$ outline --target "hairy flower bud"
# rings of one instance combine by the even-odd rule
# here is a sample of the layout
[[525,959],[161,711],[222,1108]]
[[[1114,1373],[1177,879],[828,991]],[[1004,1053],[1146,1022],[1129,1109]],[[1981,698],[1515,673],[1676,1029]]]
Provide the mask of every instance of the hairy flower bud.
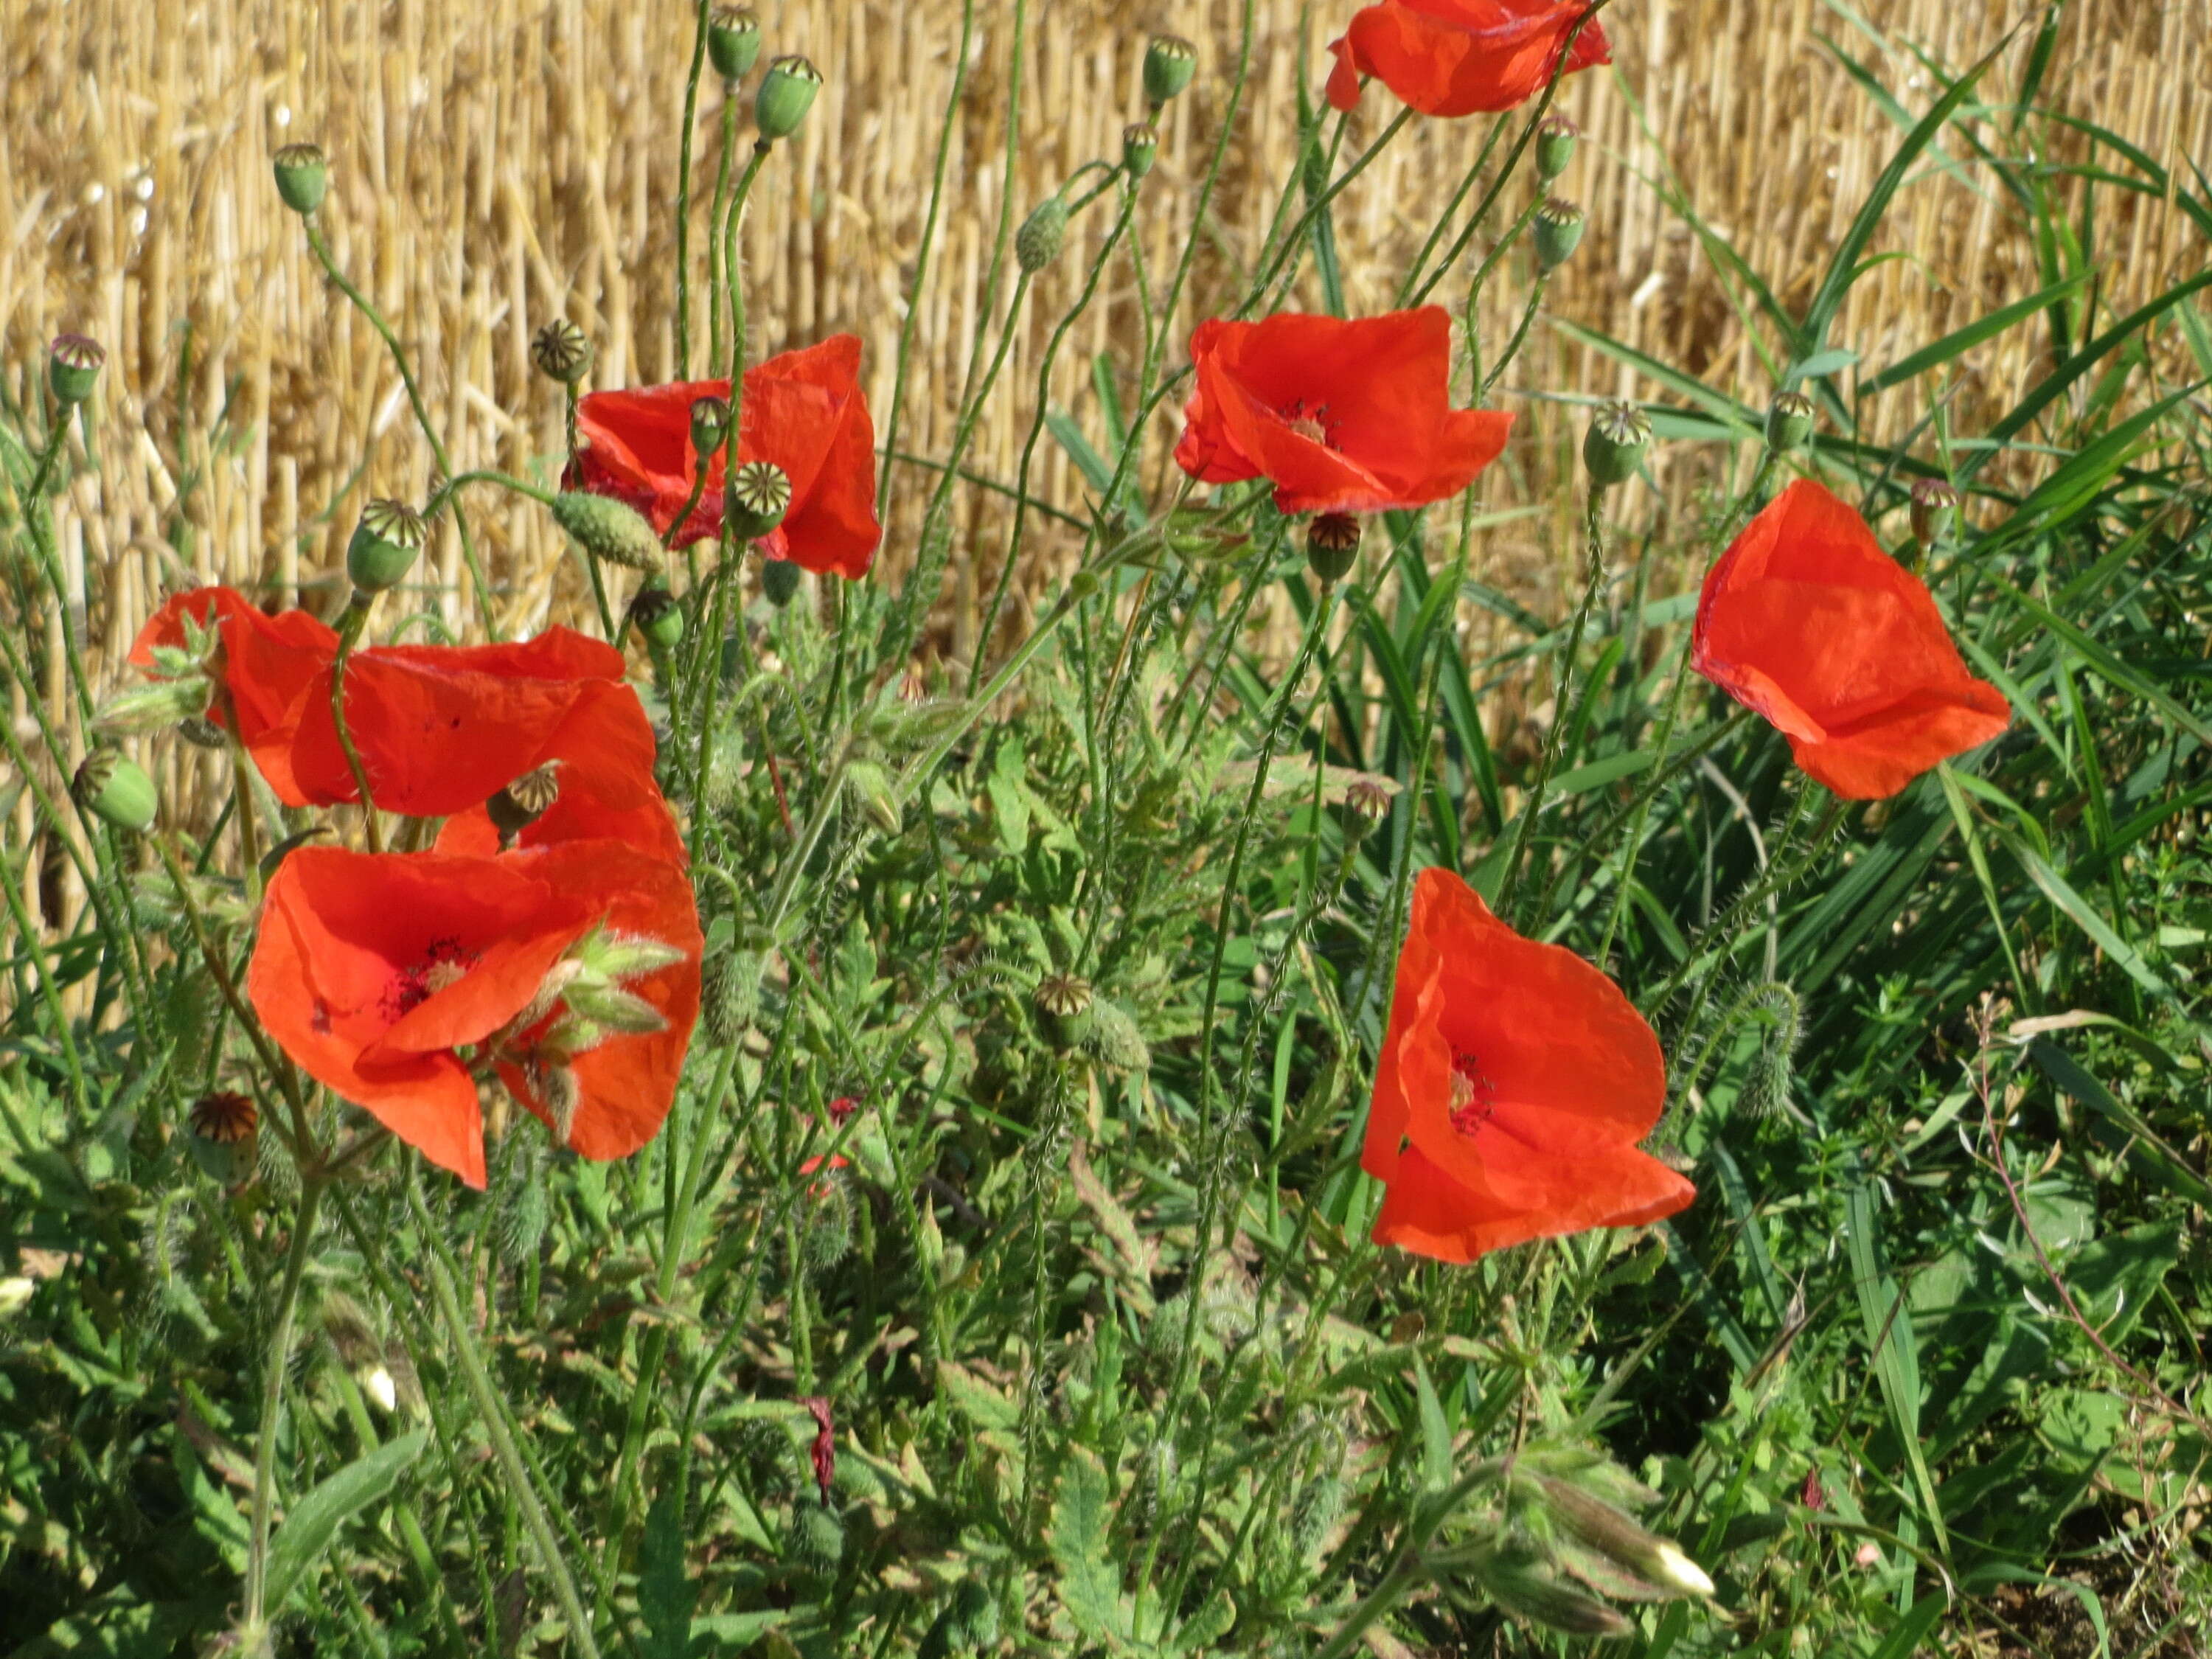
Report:
[[[159,679],[112,696],[100,707],[94,723],[97,732],[108,736],[139,735],[190,726],[192,721],[209,724],[200,718],[208,706],[212,687],[205,672],[193,672],[176,678]],[[221,747],[228,741],[219,726],[215,728],[213,746]],[[196,743],[205,741],[187,728],[185,735]]]
[[1553,196],[1543,204],[1534,216],[1532,238],[1539,268],[1547,274],[1565,262],[1577,249],[1585,228],[1585,216],[1579,206]]
[[1553,112],[1538,125],[1535,144],[1535,159],[1540,179],[1547,183],[1563,174],[1571,161],[1579,135],[1579,127],[1564,113]]
[[68,332],[56,337],[49,346],[48,383],[55,400],[65,408],[72,408],[90,398],[106,356],[103,347],[87,336]]
[[708,23],[708,52],[717,73],[726,82],[740,81],[757,63],[762,46],[762,33],[758,19],[750,8],[725,7],[715,9]]
[[530,352],[534,364],[547,377],[563,385],[574,386],[581,380],[591,367],[594,352],[587,337],[577,325],[564,318],[556,318],[542,325],[533,336]]
[[708,969],[704,1008],[711,1030],[717,1041],[726,1045],[738,1042],[751,1028],[758,1016],[763,962],[759,953],[733,950],[715,961]]
[[1056,194],[1039,204],[1024,221],[1017,232],[1014,246],[1021,270],[1033,274],[1048,265],[1058,257],[1064,245],[1068,217],[1065,202]]
[[820,73],[806,58],[793,54],[773,60],[756,95],[755,120],[763,141],[771,143],[787,137],[798,129],[813,103],[823,80]]
[[1633,477],[1650,444],[1651,431],[1649,420],[1634,404],[1617,401],[1601,404],[1587,428],[1583,453],[1586,468],[1595,488],[1607,489]]
[[1771,402],[1765,426],[1765,444],[1770,453],[1778,457],[1800,451],[1809,441],[1814,426],[1815,407],[1811,398],[1802,392],[1786,391],[1778,393]]
[[648,577],[631,601],[629,610],[629,621],[653,650],[669,650],[681,639],[684,629],[683,609],[663,578],[657,576]]
[[903,812],[887,772],[877,763],[859,760],[848,764],[845,783],[855,800],[880,833],[886,836],[897,836],[903,826]]
[[282,146],[272,157],[272,169],[278,195],[287,207],[302,216],[314,213],[325,199],[328,185],[328,164],[324,152],[313,143],[299,143]]
[[720,447],[725,436],[730,411],[727,402],[718,397],[708,396],[694,400],[690,408],[690,437],[695,455],[704,458]]
[[581,491],[566,491],[556,496],[550,507],[554,517],[562,528],[592,556],[646,573],[661,570],[665,556],[660,539],[650,522],[627,504],[610,497]]
[[825,1575],[834,1572],[843,1554],[846,1529],[836,1512],[811,1500],[798,1504],[786,1545],[791,1559],[806,1569]]
[[193,1162],[210,1177],[226,1188],[238,1188],[254,1174],[257,1165],[258,1112],[255,1103],[246,1095],[223,1091],[203,1096],[189,1108],[185,1147]]
[[724,502],[725,523],[730,533],[738,540],[750,541],[765,536],[780,526],[788,510],[792,497],[792,483],[787,474],[773,462],[758,459],[738,466],[726,487]]
[[1914,565],[1925,558],[1953,522],[1960,497],[1955,488],[1942,479],[1926,477],[1916,480],[1911,488],[1910,524],[1918,555]]
[[1160,143],[1158,131],[1149,123],[1133,123],[1125,126],[1122,134],[1123,171],[1133,180],[1142,179],[1154,166]]
[[91,750],[80,765],[72,781],[71,794],[79,805],[110,825],[135,834],[149,829],[158,815],[159,798],[152,780],[143,769],[116,749],[102,747]]
[[427,525],[422,515],[403,502],[377,498],[366,505],[347,547],[346,562],[349,578],[358,593],[374,594],[388,591],[404,580],[427,543]]
[[1482,1590],[1504,1613],[1531,1623],[1575,1635],[1612,1636],[1626,1634],[1633,1628],[1626,1619],[1603,1603],[1560,1581],[1543,1562],[1528,1556],[1487,1550],[1470,1564],[1472,1574]]
[[1189,40],[1171,35],[1156,34],[1149,40],[1142,67],[1145,95],[1155,112],[1192,84],[1196,67],[1196,49]]
[[1364,531],[1359,520],[1349,514],[1333,513],[1316,516],[1309,528],[1306,550],[1310,570],[1323,584],[1332,584],[1348,574],[1356,563]]
[[1650,1533],[1621,1510],[1577,1486],[1552,1475],[1541,1475],[1535,1480],[1547,1510],[1563,1529],[1601,1556],[1668,1594],[1709,1597],[1715,1592],[1711,1579],[1675,1545]]
[[1090,1008],[1091,1028],[1087,1040],[1102,1063],[1112,1071],[1122,1073],[1141,1073],[1150,1071],[1151,1053],[1137,1020],[1122,1005],[1109,998],[1094,997]]
[[779,610],[787,605],[798,591],[803,574],[802,568],[791,560],[771,558],[764,561],[760,568],[763,596]]

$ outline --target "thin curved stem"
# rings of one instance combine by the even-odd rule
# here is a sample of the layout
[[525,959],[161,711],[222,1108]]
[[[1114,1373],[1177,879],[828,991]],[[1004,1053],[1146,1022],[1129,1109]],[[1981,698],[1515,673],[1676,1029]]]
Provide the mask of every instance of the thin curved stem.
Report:
[[258,1434],[252,1504],[250,1542],[245,1576],[242,1626],[249,1632],[258,1631],[264,1625],[268,1554],[274,1496],[276,1443],[299,1290],[313,1233],[325,1182],[317,1176],[303,1177],[301,1202],[288,1248],[270,1339]]
[[345,672],[349,657],[367,623],[370,603],[357,591],[343,619],[333,668],[330,696],[331,710],[337,738],[359,795],[371,853],[383,852],[381,830],[364,766],[349,729],[345,714]]
[[675,212],[676,229],[676,380],[690,379],[690,345],[689,224],[693,166],[693,147],[700,83],[707,52],[712,0],[698,0],[693,48],[686,78],[680,141],[678,184]]

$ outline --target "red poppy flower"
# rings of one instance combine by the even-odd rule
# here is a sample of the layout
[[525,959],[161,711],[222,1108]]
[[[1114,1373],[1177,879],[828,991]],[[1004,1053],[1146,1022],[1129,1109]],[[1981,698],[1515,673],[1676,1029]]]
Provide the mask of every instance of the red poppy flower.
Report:
[[[378,807],[409,816],[458,817],[442,849],[491,853],[499,844],[482,804],[526,773],[554,763],[560,792],[552,808],[520,835],[520,846],[593,836],[623,840],[659,857],[682,860],[683,842],[653,778],[654,745],[650,725],[613,647],[561,627],[526,642],[473,647],[366,647],[349,656],[346,673],[346,720]],[[303,611],[266,616],[228,588],[206,588],[173,597],[141,631],[131,659],[150,664],[154,647],[182,643],[185,616],[218,626],[224,643],[210,716],[228,720],[281,800],[295,806],[357,803],[359,794],[329,711],[337,635]]]
[[1440,1260],[1462,1263],[1506,1245],[1594,1228],[1644,1224],[1681,1210],[1695,1194],[1689,1182],[1636,1146],[1656,1122],[1665,1102],[1664,1067],[1658,1041],[1624,995],[1601,972],[1568,951],[1519,937],[1453,872],[1431,867],[1417,878],[1409,933],[1399,960],[1392,1014],[1379,1059],[1362,1164],[1388,1185],[1374,1239]]
[[1581,22],[1568,59],[1567,73],[1610,63],[1609,42],[1589,9],[1571,0],[1384,0],[1358,11],[1343,37],[1330,45],[1337,60],[1328,82],[1327,99],[1338,110],[1349,110],[1359,101],[1361,76],[1379,78],[1407,105],[1424,114],[1447,117],[1506,111],[1524,103],[1551,79],[1570,33]]
[[[299,848],[270,878],[246,992],[269,1034],[311,1076],[368,1111],[394,1133],[478,1188],[486,1179],[477,1069],[491,1061],[524,1104],[552,1121],[543,1101],[556,1073],[566,1093],[567,1143],[588,1158],[619,1158],[648,1140],[666,1114],[697,1009],[701,939],[687,879],[672,866],[605,842],[481,858],[436,854],[369,854],[329,848]],[[605,1036],[594,1047],[568,1006],[594,940],[651,939],[679,955],[614,981],[663,1022],[659,1030]]]
[[[811,572],[864,578],[883,536],[875,512],[876,477],[872,422],[857,379],[861,347],[857,336],[838,335],[810,348],[780,355],[745,372],[738,459],[772,461],[789,477],[793,496],[781,526],[761,540],[769,556],[791,559]],[[579,451],[565,484],[623,500],[646,515],[665,536],[689,498],[695,473],[690,409],[702,397],[727,398],[730,382],[723,379],[591,393],[578,403]],[[673,541],[679,547],[720,534],[725,467],[719,449],[710,456],[707,486]]]
[[2008,725],[2008,703],[1998,689],[1969,673],[1924,584],[1885,553],[1860,515],[1816,482],[1795,481],[1750,522],[1705,579],[1693,630],[1692,666],[1787,736],[1798,766],[1840,796],[1860,799],[1889,797],[1942,760],[1995,738]]
[[1419,506],[1453,495],[1502,453],[1513,417],[1500,412],[1450,408],[1450,319],[1442,307],[1427,307],[1356,321],[1285,313],[1253,324],[1209,319],[1197,328],[1191,346],[1197,381],[1175,459],[1187,473],[1210,484],[1266,477],[1276,483],[1275,503],[1283,513],[1364,513]]

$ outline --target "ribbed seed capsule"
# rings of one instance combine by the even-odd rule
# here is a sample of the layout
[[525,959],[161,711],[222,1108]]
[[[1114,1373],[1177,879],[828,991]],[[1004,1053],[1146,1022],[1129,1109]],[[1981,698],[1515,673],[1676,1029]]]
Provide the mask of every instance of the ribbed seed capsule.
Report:
[[1778,456],[1791,453],[1804,447],[1811,435],[1814,423],[1815,410],[1814,402],[1806,394],[1792,390],[1778,393],[1771,403],[1765,426],[1765,444],[1770,452]]
[[1307,542],[1307,555],[1310,569],[1322,583],[1334,583],[1350,573],[1356,563],[1363,534],[1362,525],[1357,518],[1346,514],[1324,514],[1316,518],[1310,527]]
[[272,171],[278,194],[287,207],[303,216],[315,212],[325,198],[328,184],[328,166],[324,152],[315,144],[303,143],[284,145],[272,156]]
[[804,573],[800,566],[788,558],[769,558],[763,561],[761,567],[762,592],[770,604],[780,610],[788,605],[798,591]]
[[1539,125],[1535,143],[1536,163],[1540,179],[1547,183],[1563,174],[1571,160],[1580,132],[1576,124],[1564,114],[1554,112]]
[[642,585],[630,604],[629,615],[632,624],[652,648],[663,649],[672,647],[683,635],[682,608],[663,579],[653,576]]
[[427,542],[427,526],[423,517],[404,503],[387,499],[374,499],[366,505],[348,545],[346,558],[348,575],[356,592],[370,594],[384,592],[403,582]]
[[716,9],[708,22],[708,52],[717,74],[728,82],[741,80],[754,67],[762,48],[762,33],[757,17],[750,8],[726,7]]
[[781,525],[792,502],[792,485],[788,475],[773,462],[759,459],[744,463],[732,475],[725,491],[724,509],[726,527],[739,541],[750,541],[767,535]]
[[1954,516],[1960,498],[1955,488],[1944,480],[1931,477],[1917,480],[1911,488],[1910,524],[1921,558],[1925,557]]
[[1610,488],[1634,477],[1650,442],[1651,433],[1649,420],[1635,404],[1617,400],[1601,405],[1586,431],[1583,450],[1584,464],[1595,485],[1601,489]]
[[690,434],[694,454],[707,457],[720,447],[726,434],[729,413],[728,403],[720,397],[708,396],[694,400],[690,408]]
[[665,550],[651,523],[624,502],[583,491],[568,491],[556,496],[550,507],[556,522],[588,552],[601,559],[641,571],[657,572],[663,567]]
[[511,847],[520,832],[549,811],[559,796],[558,763],[549,762],[518,777],[486,800],[486,811],[500,837],[502,847]]
[[1070,975],[1053,975],[1040,981],[1034,994],[1033,1000],[1048,1038],[1063,1051],[1074,1048],[1091,1030],[1093,995],[1091,986],[1084,979]]
[[1122,136],[1123,171],[1132,179],[1142,179],[1152,169],[1160,144],[1159,134],[1155,127],[1146,123],[1133,123],[1125,127]]
[[155,821],[160,799],[150,776],[116,749],[104,747],[93,749],[81,763],[72,781],[71,795],[81,806],[111,826],[134,833],[143,832]]
[[65,407],[73,407],[90,398],[106,356],[103,347],[87,336],[68,332],[55,337],[49,347],[48,384],[56,401]]
[[564,318],[556,318],[544,325],[533,336],[531,350],[532,361],[540,372],[556,382],[572,386],[580,381],[590,368],[593,353],[590,342],[578,325]]
[[228,1188],[239,1186],[254,1173],[257,1163],[258,1111],[254,1103],[245,1095],[223,1091],[204,1096],[195,1102],[188,1112],[186,1148],[194,1163],[212,1179]]
[[1145,95],[1155,112],[1189,87],[1196,71],[1196,49],[1190,41],[1176,36],[1157,33],[1149,40],[1143,66]]
[[1538,210],[1533,220],[1533,244],[1540,269],[1547,273],[1566,261],[1572,255],[1582,239],[1585,226],[1585,216],[1579,206],[1555,197],[1547,200]]
[[798,129],[811,107],[823,81],[819,70],[804,56],[791,55],[772,61],[756,97],[755,122],[763,142],[771,142],[787,137]]

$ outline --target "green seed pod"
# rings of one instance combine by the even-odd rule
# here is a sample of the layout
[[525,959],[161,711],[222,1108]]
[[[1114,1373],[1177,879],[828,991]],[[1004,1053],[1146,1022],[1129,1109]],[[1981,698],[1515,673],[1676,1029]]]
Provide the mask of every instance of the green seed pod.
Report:
[[64,333],[51,342],[48,370],[49,386],[56,401],[65,408],[72,408],[90,398],[105,361],[105,350],[96,341],[78,333]]
[[193,1103],[188,1113],[186,1149],[192,1160],[205,1174],[225,1188],[236,1188],[252,1177],[257,1169],[258,1113],[254,1103],[245,1095],[225,1091],[205,1095]]
[[1364,531],[1360,521],[1351,514],[1333,513],[1318,515],[1310,526],[1306,548],[1309,567],[1315,577],[1324,584],[1333,584],[1349,574],[1356,563]]
[[1310,1566],[1317,1563],[1345,1507],[1346,1486],[1334,1469],[1325,1471],[1300,1489],[1293,1510],[1291,1531],[1298,1561]]
[[736,729],[726,727],[715,732],[710,740],[703,786],[703,796],[710,810],[726,814],[733,812],[740,803],[744,775],[743,743]]
[[1809,396],[1792,390],[1778,393],[1771,402],[1765,426],[1765,444],[1770,453],[1777,456],[1789,455],[1806,447],[1814,428],[1815,407]]
[[763,142],[771,142],[789,137],[800,125],[816,98],[823,80],[820,73],[806,58],[793,54],[772,61],[756,96],[755,122]]
[[568,491],[556,495],[550,507],[554,517],[562,528],[590,554],[605,561],[644,572],[659,572],[664,563],[664,552],[659,537],[649,521],[625,503],[610,497],[581,491]]
[[1960,497],[1955,488],[1944,480],[1930,477],[1916,480],[1911,489],[1910,524],[1919,556],[1912,562],[1915,568],[1930,553],[1947,528],[1953,523]]
[[544,324],[533,336],[530,352],[534,364],[547,377],[561,384],[573,386],[580,382],[590,368],[593,356],[592,347],[580,326],[564,318],[556,318]]
[[1067,223],[1067,210],[1064,201],[1055,194],[1038,205],[1018,228],[1014,244],[1018,261],[1024,272],[1033,274],[1054,262],[1064,246]]
[[684,629],[683,609],[662,577],[648,577],[632,600],[629,609],[629,620],[641,637],[655,650],[672,649],[681,639]]
[[427,543],[427,524],[422,516],[403,502],[377,498],[366,505],[348,545],[346,558],[348,575],[357,593],[375,594],[389,591],[404,580]]
[[1649,420],[1632,403],[1613,402],[1601,405],[1587,429],[1582,453],[1594,486],[1602,490],[1633,478],[1650,443],[1651,434]]
[[727,82],[741,80],[757,63],[762,46],[762,33],[758,19],[750,8],[718,8],[708,22],[708,52],[716,72]]
[[800,1249],[804,1267],[809,1277],[819,1278],[833,1270],[851,1254],[853,1244],[853,1199],[846,1181],[839,1174],[820,1171],[811,1180],[807,1199],[808,1206],[801,1231]]
[[1504,1613],[1528,1622],[1576,1635],[1613,1636],[1625,1634],[1633,1629],[1627,1620],[1603,1603],[1559,1581],[1542,1562],[1528,1558],[1493,1553],[1480,1559],[1472,1569],[1480,1588]]
[[1160,108],[1189,87],[1196,71],[1196,49],[1189,40],[1171,35],[1156,34],[1149,40],[1143,64],[1144,94],[1156,115]]
[[1146,123],[1133,123],[1124,128],[1122,135],[1123,171],[1132,180],[1143,179],[1153,167],[1160,144],[1159,134],[1155,127]]
[[272,156],[272,168],[278,195],[289,209],[304,216],[314,213],[325,199],[328,185],[328,167],[325,155],[315,144],[301,143],[285,145]]
[[757,459],[739,465],[726,486],[724,502],[725,525],[731,535],[740,541],[752,541],[767,535],[781,525],[792,502],[792,484],[788,475],[773,462]]
[[71,795],[82,808],[112,826],[134,833],[145,831],[155,821],[160,801],[151,778],[115,748],[92,749],[81,764],[72,781]]
[[1126,1074],[1143,1073],[1150,1070],[1151,1053],[1136,1018],[1120,1003],[1103,997],[1094,999],[1091,1009],[1090,1043],[1101,1062],[1112,1071]]
[[804,570],[796,562],[787,559],[772,558],[763,561],[761,568],[761,579],[763,595],[775,607],[781,609],[789,603],[799,586]]
[[836,1512],[817,1503],[803,1500],[798,1504],[787,1540],[787,1551],[791,1559],[806,1569],[825,1576],[835,1571],[842,1556],[845,1540],[845,1527]]
[[694,400],[690,408],[690,434],[694,454],[702,458],[709,456],[721,447],[726,434],[730,407],[724,398],[709,396]]
[[1533,222],[1533,244],[1540,269],[1547,274],[1571,258],[1581,240],[1585,226],[1585,216],[1579,206],[1553,196],[1538,209]]
[[1547,183],[1563,174],[1573,157],[1579,133],[1578,126],[1564,113],[1553,112],[1538,125],[1535,146],[1537,169],[1540,179]]
[[486,800],[486,811],[500,836],[502,847],[512,846],[520,833],[544,815],[559,797],[558,762],[549,762],[519,776]]
[[1088,1036],[1092,1025],[1093,994],[1088,981],[1071,975],[1052,975],[1038,981],[1032,1000],[1048,1038],[1061,1053],[1070,1051]]

